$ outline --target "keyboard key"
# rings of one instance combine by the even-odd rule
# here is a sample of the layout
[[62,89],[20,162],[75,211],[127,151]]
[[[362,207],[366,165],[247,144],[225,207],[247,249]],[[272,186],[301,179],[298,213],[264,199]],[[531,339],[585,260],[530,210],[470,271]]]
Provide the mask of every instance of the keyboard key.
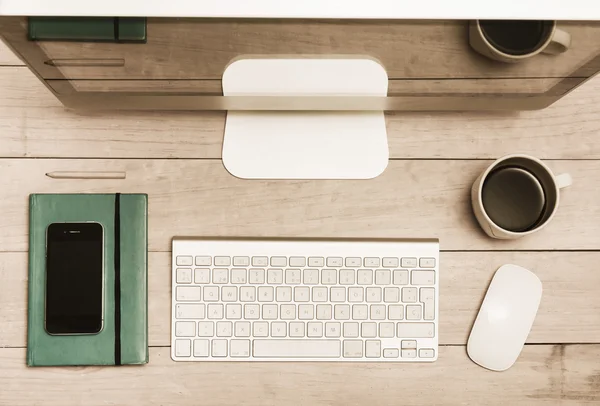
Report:
[[330,301],[333,302],[345,302],[346,300],[346,288],[342,287],[332,287],[330,293]]
[[308,266],[311,267],[323,267],[325,263],[325,261],[323,257],[309,257],[308,262]]
[[313,287],[313,293],[312,291],[313,299],[311,299],[315,302],[326,302],[328,299],[328,288],[326,287]]
[[408,271],[406,270],[394,270],[393,273],[393,284],[396,285],[407,285],[408,283]]
[[383,350],[383,357],[386,358],[398,358],[399,356],[399,350],[395,348],[389,348]]
[[246,284],[247,282],[247,270],[243,268],[235,268],[231,270],[231,283],[236,284]]
[[342,285],[351,285],[355,284],[355,271],[352,269],[341,269],[340,272],[339,279],[340,279],[339,283]]
[[362,358],[363,354],[363,340],[344,340],[343,343],[343,354],[344,358]]
[[251,265],[250,264],[250,258],[246,256],[237,256],[233,258],[233,266],[237,266],[242,267]]
[[361,336],[364,338],[375,338],[377,335],[377,324],[373,322],[366,322],[361,324]]
[[403,349],[401,352],[401,357],[404,358],[416,358],[416,353],[417,353],[416,349]]
[[287,265],[287,257],[275,256],[277,257],[271,257],[270,262],[272,267],[286,267]]
[[417,267],[417,258],[402,258],[401,261],[401,267],[404,268],[413,268]]
[[408,303],[413,303],[417,302],[417,288],[413,288],[412,287],[408,288],[402,288],[402,301]]
[[386,268],[397,268],[399,264],[399,259],[395,257],[385,257],[382,262],[382,266]]
[[303,283],[307,285],[315,285],[319,284],[319,270],[317,269],[304,269],[303,272]]
[[386,309],[385,305],[371,305],[370,308],[370,315],[372,320],[385,320],[386,318]]
[[249,283],[252,284],[261,284],[265,283],[265,270],[263,269],[250,269],[249,274]]
[[379,324],[379,336],[383,338],[391,338],[395,336],[395,332],[394,323],[392,322],[382,322],[380,323]]
[[401,348],[404,349],[416,349],[417,347],[417,341],[415,340],[402,340],[401,343]]
[[251,320],[255,320],[260,318],[260,305],[256,304],[247,304],[245,305],[244,306],[244,318],[247,319]]
[[424,268],[434,268],[435,266],[435,258],[420,258],[419,263],[419,267]]
[[314,305],[310,304],[302,304],[298,306],[298,319],[303,320],[312,320],[314,317]]
[[327,322],[329,323],[325,323],[325,336],[329,338],[336,338],[341,336],[341,323],[337,322]]
[[272,322],[271,325],[271,336],[274,337],[286,337],[287,333],[287,323],[285,322]]
[[349,320],[350,318],[350,306],[346,304],[336,304],[334,307],[334,318],[337,320]]
[[196,328],[196,322],[192,321],[179,321],[175,323],[175,335],[178,337],[193,337],[197,334],[195,334]]
[[391,283],[391,274],[390,270],[381,270],[381,269],[375,271],[375,284],[378,285],[390,285]]
[[290,285],[295,284],[300,284],[301,282],[301,273],[300,269],[295,269],[291,268],[293,269],[286,269],[285,272],[285,283]]
[[365,357],[370,358],[377,358],[381,357],[381,341],[377,340],[366,340],[365,345]]
[[252,266],[259,267],[264,267],[268,266],[268,257],[262,256],[255,256],[257,257],[252,257]]
[[228,283],[228,278],[229,270],[225,268],[214,268],[213,271],[213,283],[216,284],[224,284]]
[[419,352],[419,357],[422,358],[434,358],[435,354],[435,353],[434,349],[420,349]]
[[[204,289],[204,301],[207,302],[215,302],[219,300],[219,288],[215,286],[205,286]],[[197,288],[200,289],[200,287]]]
[[435,271],[412,271],[411,278],[412,285],[435,285]]
[[276,289],[276,300],[279,302],[291,302],[292,298],[292,288],[288,286],[278,286]]
[[296,305],[294,304],[284,304],[280,306],[280,318],[283,320],[294,320],[296,317]]
[[397,337],[402,338],[433,338],[435,333],[435,327],[434,323],[414,323],[402,322],[397,324]]
[[371,285],[373,282],[373,271],[369,269],[359,269],[357,272],[357,283],[360,285]]
[[362,259],[359,257],[347,257],[345,261],[345,266],[350,267],[358,267],[362,266]]
[[200,301],[201,297],[201,288],[193,286],[176,286],[176,301]]
[[364,259],[364,265],[366,268],[370,268],[379,267],[380,265],[380,258],[372,257],[368,257]]
[[205,316],[205,304],[176,304],[176,319],[203,319]]
[[435,292],[434,288],[420,288],[420,302],[423,303],[424,310],[423,311],[425,320],[434,320],[435,316]]
[[244,287],[240,287],[240,301],[243,302],[252,302],[256,300],[256,288],[253,286],[242,286]]
[[194,357],[208,357],[209,353],[210,341],[206,339],[197,339],[193,341]]
[[292,267],[302,267],[306,266],[306,258],[304,257],[290,257],[289,261],[289,265]]
[[311,338],[319,338],[323,336],[323,323],[321,322],[309,322],[307,325],[307,336]]
[[337,270],[335,269],[322,269],[321,274],[321,283],[324,285],[330,285],[337,284]]
[[382,296],[382,289],[379,287],[369,287],[367,288],[366,289],[366,302],[374,303],[377,302],[381,302]]
[[185,284],[183,283],[187,284],[192,282],[192,270],[189,268],[178,268],[176,271],[176,283]]
[[409,320],[420,320],[422,317],[422,310],[420,305],[407,305],[406,308],[406,319]]
[[177,256],[176,259],[176,265],[179,266],[192,266],[193,264],[193,260],[192,256]]
[[206,268],[196,268],[194,271],[194,282],[197,284],[209,284],[210,282],[210,269]]
[[384,289],[384,302],[389,303],[398,303],[400,299],[400,292],[399,288],[393,287],[387,287],[385,288]]
[[309,302],[310,300],[310,288],[305,286],[297,286],[299,287],[294,287],[294,301],[297,302]]
[[217,322],[216,326],[217,336],[218,337],[231,337],[233,334],[233,326],[232,322],[228,321],[224,321],[220,322]]
[[221,297],[223,302],[232,302],[237,301],[237,287],[235,286],[224,286],[222,289]]
[[250,337],[250,329],[251,327],[250,322],[246,321],[237,321],[239,322],[235,322],[235,336],[238,337]]
[[347,322],[343,323],[343,334],[344,338],[358,338],[359,336],[359,324],[355,322]]
[[267,283],[272,284],[282,284],[283,282],[283,270],[281,269],[273,269],[273,268],[267,270]]
[[368,318],[368,305],[364,304],[356,304],[352,306],[352,319],[357,320],[367,320]]
[[223,317],[223,304],[219,303],[214,304],[213,302],[213,304],[209,304],[207,307],[207,318],[210,319],[222,319]]
[[388,308],[388,319],[393,320],[403,320],[404,318],[404,306],[402,305],[390,305]]
[[175,340],[175,355],[178,357],[190,357],[191,355],[191,340],[187,339],[179,339]]
[[240,304],[227,304],[226,307],[226,319],[234,320],[241,319],[242,317],[242,305]]
[[227,256],[216,256],[214,259],[214,265],[217,266],[230,266],[231,264],[231,258]]
[[305,324],[302,322],[290,322],[289,325],[289,336],[292,337],[297,338],[306,336],[305,335]]
[[266,304],[262,306],[263,319],[268,320],[274,320],[278,318],[278,305],[274,304]]
[[342,267],[343,265],[343,258],[339,257],[328,257],[326,262],[328,267]]
[[250,355],[250,340],[244,340],[234,339],[230,341],[230,356],[233,358],[248,358]]
[[348,301],[351,302],[360,302],[364,301],[364,288],[360,287],[350,287],[348,290]]
[[227,355],[227,347],[228,341],[223,339],[219,339],[217,340],[213,340],[212,343],[212,356],[215,357],[226,357]]
[[295,339],[275,340],[254,340],[253,345],[253,356],[256,358],[338,358],[341,356],[340,351],[340,341],[336,340]]
[[262,322],[254,322],[253,325],[253,336],[256,337],[268,337],[269,333],[269,324],[268,322],[264,322],[260,321]]
[[274,290],[273,286],[259,286],[258,289],[258,301],[261,302],[271,302],[273,301],[275,297]]
[[317,317],[318,320],[331,320],[332,318],[332,305],[330,304],[318,304],[320,305],[316,305],[316,309]]
[[198,325],[198,336],[203,337],[213,337],[214,333],[214,322],[210,321],[206,322],[199,322]]
[[198,266],[211,266],[212,264],[212,258],[209,256],[196,256],[195,259],[195,265]]

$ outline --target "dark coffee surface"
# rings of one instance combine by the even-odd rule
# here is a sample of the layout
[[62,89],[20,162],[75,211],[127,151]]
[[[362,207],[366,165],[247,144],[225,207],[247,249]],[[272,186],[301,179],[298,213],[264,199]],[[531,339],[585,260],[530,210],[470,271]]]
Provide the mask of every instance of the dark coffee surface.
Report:
[[546,201],[543,189],[538,179],[532,174],[526,170],[518,167],[505,167],[493,171],[488,177],[483,186],[482,193],[482,201],[486,212],[492,221],[503,229],[515,232],[521,232],[529,230],[536,226],[544,212]]
[[514,55],[523,55],[531,53],[537,50],[548,38],[552,30],[552,22],[540,20],[525,20],[521,21],[513,20],[481,20],[480,25],[486,39],[495,47],[499,50],[507,54]]

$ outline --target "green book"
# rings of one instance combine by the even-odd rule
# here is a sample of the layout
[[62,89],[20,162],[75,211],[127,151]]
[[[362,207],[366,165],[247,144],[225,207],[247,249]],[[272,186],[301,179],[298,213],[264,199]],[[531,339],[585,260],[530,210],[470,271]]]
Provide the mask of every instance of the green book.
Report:
[[[30,199],[29,272],[27,364],[31,366],[144,364],[148,362],[147,274],[147,194],[31,194]],[[46,268],[46,230],[51,223],[97,222],[103,226],[103,273],[104,279],[103,302],[103,328],[99,333],[86,335],[51,335],[46,332],[45,322]]]

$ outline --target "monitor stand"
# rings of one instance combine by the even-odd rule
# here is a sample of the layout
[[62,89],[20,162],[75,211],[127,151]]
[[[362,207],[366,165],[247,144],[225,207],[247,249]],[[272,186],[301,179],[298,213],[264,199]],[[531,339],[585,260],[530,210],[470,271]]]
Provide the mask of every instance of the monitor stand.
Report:
[[[222,158],[225,167],[234,176],[247,179],[368,179],[376,177],[384,171],[388,163],[389,155],[385,122],[383,111],[227,111]],[[284,97],[303,96],[387,96],[388,77],[383,67],[372,59],[359,58],[355,59],[240,59],[229,65],[223,76],[223,96],[280,96]]]

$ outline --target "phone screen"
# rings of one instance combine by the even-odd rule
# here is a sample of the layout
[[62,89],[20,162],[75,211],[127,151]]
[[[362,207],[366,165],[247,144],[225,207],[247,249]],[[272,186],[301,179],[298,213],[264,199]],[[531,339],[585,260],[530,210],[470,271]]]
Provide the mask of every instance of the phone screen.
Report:
[[102,331],[103,319],[103,227],[97,223],[52,223],[47,230],[46,263],[45,328],[49,334],[94,334]]

